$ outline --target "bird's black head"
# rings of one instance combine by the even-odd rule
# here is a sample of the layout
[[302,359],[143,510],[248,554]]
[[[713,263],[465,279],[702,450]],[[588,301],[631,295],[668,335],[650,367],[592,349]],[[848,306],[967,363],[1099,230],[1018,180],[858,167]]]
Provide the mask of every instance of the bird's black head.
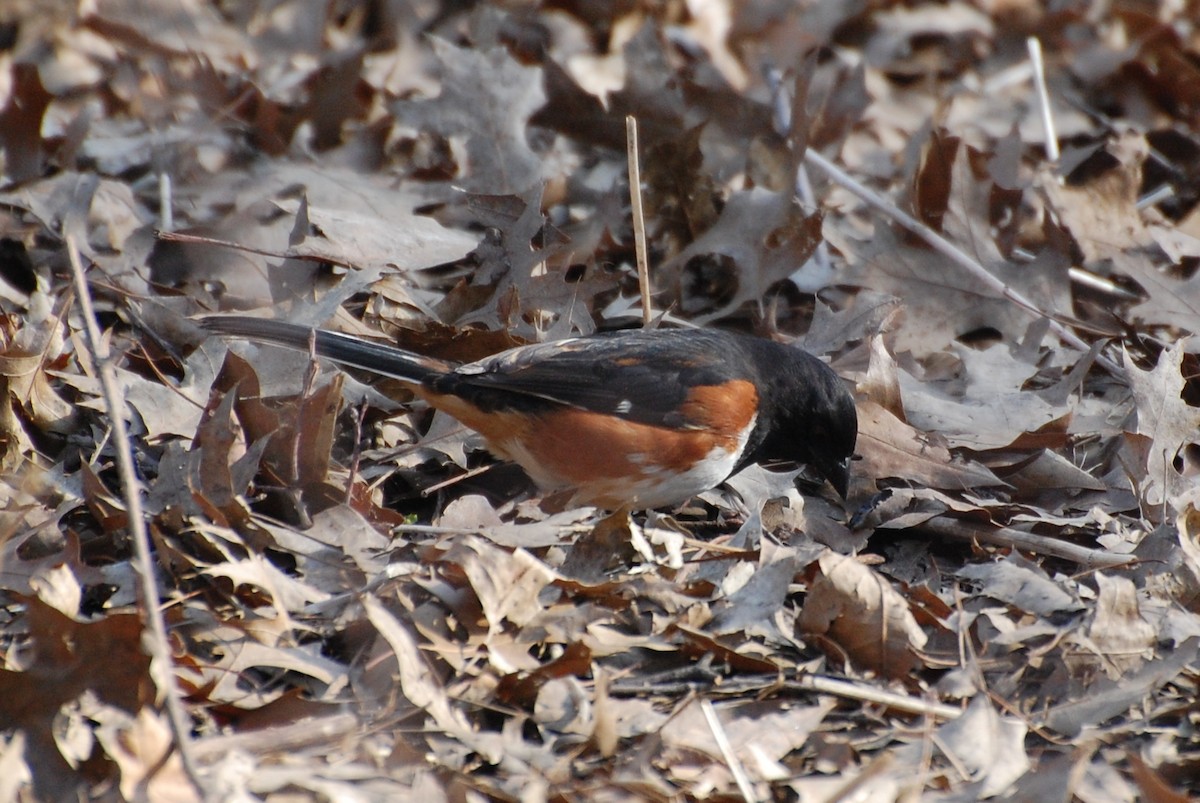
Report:
[[842,498],[846,497],[849,488],[850,466],[857,439],[857,412],[852,394],[833,370],[814,356],[797,348],[765,341],[757,341],[754,348],[762,350],[756,364],[774,366],[769,374],[761,377],[760,388],[766,395],[762,409],[770,411],[770,420],[758,422],[763,439],[750,458],[755,461],[782,460],[804,463],[830,482]]

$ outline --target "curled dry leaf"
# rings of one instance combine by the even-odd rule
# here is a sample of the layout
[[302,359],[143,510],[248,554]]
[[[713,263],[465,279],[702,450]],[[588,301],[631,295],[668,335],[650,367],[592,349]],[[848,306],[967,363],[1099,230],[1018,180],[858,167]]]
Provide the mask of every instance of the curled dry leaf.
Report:
[[106,708],[98,712],[91,712],[90,717],[98,722],[97,740],[118,765],[120,773],[120,789],[126,799],[134,799],[141,795],[153,800],[175,803],[189,803],[200,800],[184,770],[178,752],[174,749],[172,735],[163,715],[149,708],[141,708],[134,717],[112,708]]
[[52,321],[40,321],[34,326],[26,326],[21,331],[22,337],[10,343],[0,356],[0,378],[6,391],[5,396],[21,407],[37,426],[61,433],[68,433],[74,425],[74,408],[59,394],[46,372],[57,359],[62,348],[61,326]]
[[523,549],[508,551],[477,537],[464,537],[441,559],[444,563],[453,564],[465,574],[477,598],[489,625],[489,634],[498,634],[507,620],[520,627],[541,614],[542,607],[538,599],[542,590],[557,579],[558,575]]

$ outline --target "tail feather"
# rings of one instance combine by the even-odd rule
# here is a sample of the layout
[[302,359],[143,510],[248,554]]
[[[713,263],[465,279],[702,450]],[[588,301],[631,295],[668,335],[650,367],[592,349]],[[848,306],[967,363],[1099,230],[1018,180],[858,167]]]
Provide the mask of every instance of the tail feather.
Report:
[[243,316],[208,316],[198,321],[202,326],[215,334],[277,345],[302,351],[314,350],[316,355],[337,363],[410,382],[424,384],[453,370],[455,366],[443,361],[411,353],[398,348],[340,333],[281,321]]

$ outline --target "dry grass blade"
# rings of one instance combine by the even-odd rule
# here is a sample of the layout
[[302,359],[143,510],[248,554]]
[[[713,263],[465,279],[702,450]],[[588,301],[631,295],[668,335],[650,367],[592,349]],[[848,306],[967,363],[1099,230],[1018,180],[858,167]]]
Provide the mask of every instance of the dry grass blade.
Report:
[[642,308],[643,326],[649,326],[652,319],[652,306],[646,236],[641,183],[641,170],[638,140],[637,118],[630,114],[626,119],[628,174],[629,178],[632,223],[634,232],[637,270]]
[[1045,139],[1045,147],[1047,159],[1052,163],[1058,163],[1060,154],[1046,80],[1042,49],[1040,41],[1037,37],[1029,37],[1026,41],[1034,76],[1034,84],[1037,92]]

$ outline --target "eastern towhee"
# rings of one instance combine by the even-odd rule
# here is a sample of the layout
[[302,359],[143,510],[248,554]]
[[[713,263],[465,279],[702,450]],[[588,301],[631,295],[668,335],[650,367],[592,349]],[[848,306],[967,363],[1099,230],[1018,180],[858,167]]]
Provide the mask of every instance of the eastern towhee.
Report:
[[236,316],[209,316],[200,323],[214,333],[305,350],[338,363],[408,382],[415,395],[483,435],[491,453],[519,464],[543,490],[572,490],[572,503],[611,509],[642,509],[675,505],[715,486],[751,462],[783,461],[807,464],[845,497],[858,428],[853,397],[833,370],[808,352],[760,338],[711,330],[623,330],[517,347],[472,363],[457,365],[340,333],[273,320]]

